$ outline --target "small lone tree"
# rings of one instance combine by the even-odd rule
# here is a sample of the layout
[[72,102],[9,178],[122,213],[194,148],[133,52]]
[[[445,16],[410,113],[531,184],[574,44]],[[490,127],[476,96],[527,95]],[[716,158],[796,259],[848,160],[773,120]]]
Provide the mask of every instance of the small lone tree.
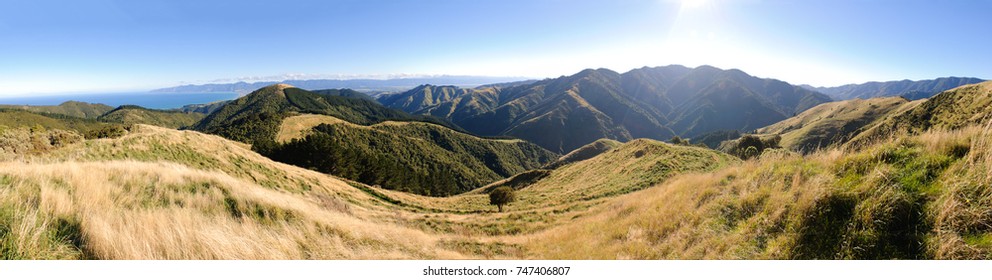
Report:
[[504,205],[509,203],[515,201],[515,192],[513,188],[506,186],[502,186],[496,188],[490,192],[489,196],[491,205],[496,205],[501,213]]

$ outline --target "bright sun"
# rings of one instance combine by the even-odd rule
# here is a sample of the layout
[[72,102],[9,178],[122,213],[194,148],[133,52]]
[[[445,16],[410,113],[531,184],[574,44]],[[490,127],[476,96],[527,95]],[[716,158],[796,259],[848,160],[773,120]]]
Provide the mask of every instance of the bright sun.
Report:
[[697,8],[702,6],[705,4],[706,0],[681,0],[681,6],[683,9],[692,8]]

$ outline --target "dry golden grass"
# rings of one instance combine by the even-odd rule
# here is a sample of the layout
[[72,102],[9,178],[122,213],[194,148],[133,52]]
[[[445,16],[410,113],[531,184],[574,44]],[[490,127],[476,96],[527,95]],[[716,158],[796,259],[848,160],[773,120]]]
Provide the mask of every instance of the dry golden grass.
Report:
[[[15,226],[24,236],[46,231],[52,222],[60,219],[77,222],[79,236],[65,242],[53,244],[49,254],[58,258],[139,259],[216,259],[439,258],[463,258],[463,255],[436,247],[442,236],[430,236],[422,232],[362,218],[353,214],[357,207],[334,208],[300,195],[273,190],[220,173],[195,170],[175,164],[126,161],[111,161],[96,163],[69,162],[50,164],[0,163],[0,173],[12,183],[4,190],[3,203],[8,209],[28,210],[26,217]],[[63,253],[75,241],[80,248]]]
[[[594,214],[529,237],[524,246],[529,258],[568,259],[761,259],[824,258],[919,258],[983,259],[992,258],[992,163],[991,151],[992,126],[951,131],[930,131],[919,136],[896,138],[887,146],[853,152],[833,149],[805,157],[786,154],[773,155],[711,173],[679,175],[655,187],[611,200],[590,210]],[[935,177],[920,176],[931,171],[937,172]],[[864,175],[859,175],[856,169],[864,169]]]
[[[827,180],[820,170],[798,164],[801,158],[775,159],[779,164],[770,165],[765,161],[750,161],[741,166],[731,167],[712,173],[677,176],[659,186],[618,198],[602,206],[598,214],[578,220],[573,224],[554,229],[533,237],[526,246],[532,257],[558,259],[750,259],[788,258],[789,236],[776,236],[775,231],[792,223],[789,218],[805,212],[825,191]],[[791,180],[777,180],[784,177]]]
[[276,141],[280,143],[290,142],[291,140],[305,137],[313,127],[322,124],[336,124],[340,123],[351,124],[340,119],[325,115],[306,114],[286,118],[281,124],[279,130],[276,136]]
[[[523,258],[552,259],[780,259],[803,258],[992,258],[992,129],[992,125],[951,131],[933,131],[857,151],[833,149],[805,156],[788,153],[767,153],[759,159],[741,162],[726,155],[699,148],[676,146],[645,140],[632,141],[599,156],[560,167],[541,180],[518,191],[519,200],[499,214],[482,193],[472,193],[444,198],[426,197],[380,189],[268,160],[239,144],[202,133],[143,126],[118,139],[91,140],[66,146],[42,156],[19,156],[0,161],[0,252],[5,259],[346,259]],[[902,226],[915,226],[917,235],[903,235]],[[905,248],[899,238],[921,243],[918,247]]]
[[[373,129],[390,126],[426,126],[440,128],[448,131],[448,128],[435,124],[423,122],[399,121],[385,121],[374,125],[366,126],[351,123],[331,116],[312,114],[303,114],[284,119],[280,126],[276,136],[276,141],[280,143],[284,143],[307,136],[314,127],[321,124],[345,125],[350,127],[368,129]],[[522,141],[518,139],[486,139],[484,140],[510,143],[514,143]],[[476,139],[483,139],[475,136],[466,134],[465,136],[469,136]]]
[[889,118],[918,105],[924,101],[908,101],[900,97],[882,97],[884,98],[857,99],[838,101],[821,104],[803,112],[798,115],[757,130],[758,135],[781,135],[780,145],[786,149],[809,152],[843,142],[856,135],[861,126],[872,127],[877,120]]

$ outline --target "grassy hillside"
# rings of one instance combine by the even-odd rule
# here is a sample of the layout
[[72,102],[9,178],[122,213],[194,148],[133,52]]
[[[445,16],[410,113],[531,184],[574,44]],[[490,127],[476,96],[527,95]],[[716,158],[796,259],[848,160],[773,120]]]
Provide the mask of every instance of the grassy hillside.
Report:
[[[712,171],[738,164],[739,160],[725,154],[706,149],[672,145],[654,140],[640,139],[625,144],[593,158],[565,165],[553,170],[540,170],[530,171],[500,182],[459,195],[440,198],[431,198],[384,190],[376,190],[386,201],[392,201],[410,211],[426,213],[416,217],[421,227],[430,232],[491,236],[493,241],[517,246],[523,237],[574,222],[577,218],[588,215],[598,206],[629,193],[650,187],[679,174]],[[537,175],[538,179],[528,178],[516,187],[518,201],[505,206],[505,213],[496,213],[496,207],[489,205],[487,190],[528,174]]]
[[844,143],[862,131],[863,128],[894,113],[900,113],[902,108],[912,102],[900,97],[886,97],[888,98],[856,99],[825,103],[810,109],[796,116],[765,127],[757,130],[758,134],[778,135],[782,138],[780,144],[783,148],[806,153],[840,143]]
[[[66,147],[46,155],[43,160],[0,162],[0,230],[0,253],[3,259],[283,259],[388,258],[463,258],[472,256],[441,246],[449,238],[425,233],[379,217],[392,212],[393,207],[342,181],[322,174],[273,162],[236,143],[214,136],[147,126],[137,126],[133,132],[118,139],[91,140]],[[476,242],[471,239],[455,239],[464,243]]]
[[101,115],[114,109],[114,108],[107,105],[73,101],[67,101],[58,105],[52,106],[39,106],[17,105],[0,105],[0,108],[19,109],[31,112],[39,113],[56,114],[80,118],[94,119]]
[[865,128],[863,132],[853,138],[850,145],[859,146],[889,139],[892,135],[915,134],[933,129],[944,130],[951,130],[976,125],[983,125],[992,119],[992,112],[988,108],[992,107],[992,81],[963,86],[943,92],[925,101],[920,101],[919,105],[909,108],[905,108],[905,111]]
[[0,108],[0,128],[40,127],[46,129],[54,129],[72,131],[83,134],[101,130],[113,126],[93,119],[86,119],[57,114],[41,113],[35,113],[26,111],[19,109],[4,109]]
[[678,176],[645,191],[634,193],[597,207],[598,212],[529,238],[524,248],[532,258],[545,259],[836,259],[923,259],[992,258],[990,219],[986,214],[992,206],[987,187],[992,177],[989,139],[992,128],[972,128],[949,132],[929,132],[919,136],[907,137],[852,153],[835,150],[820,152],[808,157],[784,154],[768,154],[758,160],[710,173]]
[[[541,199],[555,194],[543,186],[528,191],[538,203],[514,206],[515,213],[497,213],[484,202],[486,194],[468,194],[445,198],[432,198],[380,189],[268,160],[235,142],[206,134],[139,125],[124,137],[79,142],[45,154],[44,160],[0,161],[0,216],[0,228],[6,229],[0,236],[0,252],[4,259],[257,259],[508,258],[524,258],[518,235],[566,223],[604,200],[601,183],[586,183],[590,193],[572,193],[567,200]],[[647,175],[652,166],[690,166],[680,163],[660,164],[659,160],[691,151],[661,143],[645,142],[623,153],[627,158],[650,146],[658,146],[626,162],[627,169]],[[625,181],[618,175],[572,164],[565,167],[600,178],[601,182]],[[675,175],[671,173],[652,173],[653,180]],[[702,168],[711,169],[719,166],[703,164]]]
[[125,105],[117,108],[98,117],[97,120],[110,123],[119,123],[127,125],[138,124],[146,124],[176,129],[190,126],[198,122],[204,118],[204,114],[194,112],[190,113],[173,110],[154,110],[132,105]]
[[0,256],[5,259],[432,259],[480,258],[587,259],[885,259],[895,258],[992,259],[992,220],[986,215],[992,208],[988,186],[992,181],[992,127],[967,127],[950,131],[934,131],[903,137],[856,151],[833,149],[804,156],[768,152],[759,159],[741,162],[720,152],[647,140],[631,141],[592,158],[561,166],[518,190],[519,201],[509,204],[506,212],[497,213],[482,190],[440,199],[378,188],[271,161],[236,142],[200,133],[139,125],[123,137],[71,143],[43,154],[0,159]]
[[543,167],[545,169],[554,169],[572,163],[581,161],[592,158],[601,154],[609,151],[623,144],[621,142],[609,139],[601,139],[574,150]]
[[460,133],[439,125],[416,122],[399,122],[391,121],[369,126],[361,126],[328,116],[318,115],[301,115],[285,119],[275,139],[281,143],[265,154],[276,160],[336,175],[372,185],[379,185],[386,188],[433,196],[447,196],[467,191],[526,170],[539,167],[554,159],[557,155],[525,141],[517,140],[491,140]]

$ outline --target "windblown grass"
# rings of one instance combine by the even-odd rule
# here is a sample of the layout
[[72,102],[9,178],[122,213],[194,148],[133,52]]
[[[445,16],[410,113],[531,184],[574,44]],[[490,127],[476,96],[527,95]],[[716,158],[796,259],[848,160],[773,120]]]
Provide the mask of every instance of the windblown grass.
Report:
[[0,161],[0,256],[5,259],[433,259],[437,258],[644,259],[992,259],[992,125],[901,137],[859,150],[832,149],[808,155],[767,152],[758,159],[741,162],[727,155],[703,149],[642,140],[624,144],[593,158],[564,165],[518,190],[519,201],[509,204],[505,213],[497,213],[480,192],[439,199],[386,190],[267,160],[239,144],[210,135],[140,125],[121,138],[90,140],[61,147],[42,155],[25,155]]

